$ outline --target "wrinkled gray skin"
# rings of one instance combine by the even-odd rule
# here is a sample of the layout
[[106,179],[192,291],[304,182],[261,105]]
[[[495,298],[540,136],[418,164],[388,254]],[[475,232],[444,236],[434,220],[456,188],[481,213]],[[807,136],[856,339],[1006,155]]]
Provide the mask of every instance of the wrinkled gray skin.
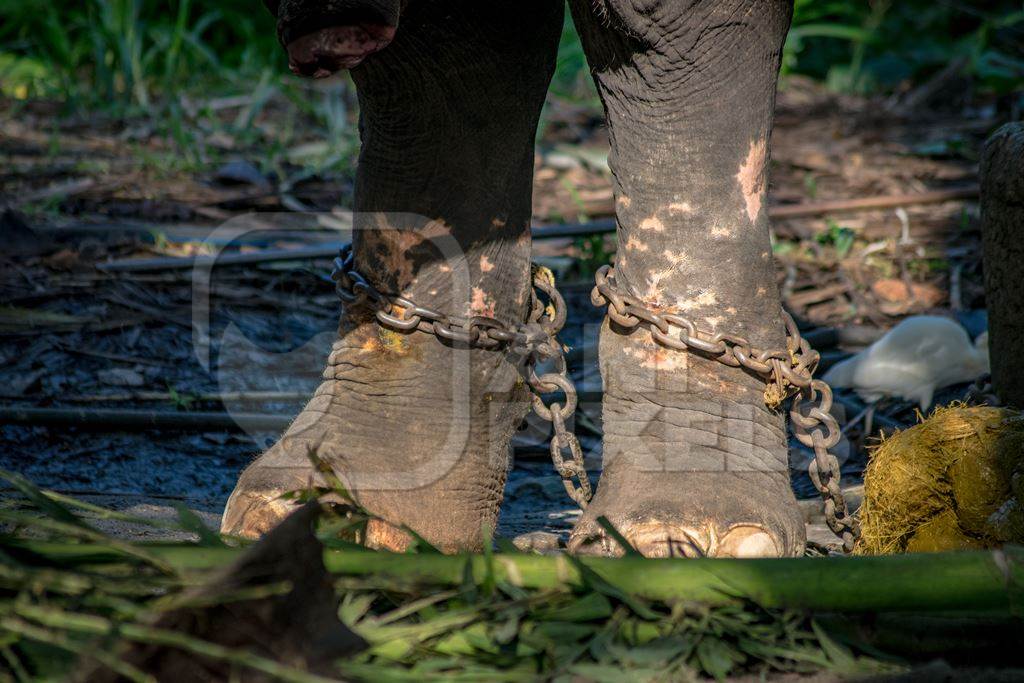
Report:
[[[271,2],[295,72],[316,76],[350,64],[360,97],[362,146],[356,188],[356,266],[380,288],[457,315],[485,314],[509,321],[523,321],[528,303],[533,139],[554,62],[564,7],[556,0],[509,3],[375,0]],[[792,11],[788,1],[728,0],[684,3],[665,0],[571,0],[570,5],[607,115],[618,223],[618,283],[652,307],[689,316],[703,329],[741,334],[758,347],[780,347],[784,340],[765,215],[765,172],[779,58]],[[528,408],[514,358],[493,352],[454,348],[429,335],[390,333],[355,311],[344,314],[322,387],[280,442],[244,472],[224,516],[224,531],[258,536],[290,509],[277,496],[310,480],[306,450],[316,448],[368,508],[390,522],[371,525],[370,544],[399,550],[409,541],[397,527],[405,524],[447,552],[480,547],[482,524],[494,528],[508,464],[510,435]],[[581,553],[620,554],[594,520],[603,514],[645,555],[775,556],[799,554],[804,544],[803,524],[788,483],[783,417],[764,408],[761,380],[707,358],[661,349],[643,327],[629,332],[607,322],[601,332],[600,361],[604,387],[605,468],[594,499],[573,533],[569,549]],[[445,237],[465,256],[442,255]],[[300,16],[304,31],[291,29]]]

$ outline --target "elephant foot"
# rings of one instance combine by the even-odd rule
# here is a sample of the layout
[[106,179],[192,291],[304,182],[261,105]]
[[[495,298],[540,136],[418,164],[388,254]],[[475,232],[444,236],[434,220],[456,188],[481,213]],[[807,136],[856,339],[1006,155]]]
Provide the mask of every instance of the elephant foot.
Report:
[[602,516],[638,551],[646,557],[775,557],[799,555],[803,552],[804,535],[802,518],[783,502],[791,495],[786,478],[760,473],[665,473],[627,472],[613,478],[602,478],[600,489],[573,531],[568,547],[574,554],[620,556],[626,551],[597,521]]
[[509,461],[511,435],[529,406],[528,400],[514,401],[517,372],[500,353],[452,348],[419,331],[402,336],[370,322],[343,323],[340,338],[332,351],[323,384],[279,441],[244,470],[225,508],[221,532],[252,539],[268,532],[299,506],[283,494],[327,484],[309,460],[311,450],[331,468],[357,503],[374,515],[362,540],[369,546],[401,552],[413,539],[402,529],[409,528],[446,553],[480,548],[483,525],[495,529]]
[[597,521],[604,516],[638,552],[649,557],[773,557],[802,555],[805,541],[804,523],[789,483],[783,416],[764,407],[761,382],[741,371],[698,356],[659,347],[644,327],[625,332],[607,321],[601,335],[601,367],[605,382],[604,415],[604,470],[595,496],[575,528],[568,544],[570,552],[581,554],[622,555],[625,551]]

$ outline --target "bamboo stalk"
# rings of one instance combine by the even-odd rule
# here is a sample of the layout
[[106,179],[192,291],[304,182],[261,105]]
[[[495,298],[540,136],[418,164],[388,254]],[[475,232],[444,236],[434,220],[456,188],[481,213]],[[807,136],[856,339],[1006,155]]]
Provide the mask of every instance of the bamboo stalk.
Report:
[[[493,555],[496,578],[527,588],[568,587],[581,584],[580,565],[637,596],[657,600],[691,600],[713,605],[728,604],[739,598],[750,599],[764,607],[861,613],[868,612],[1009,610],[1024,597],[1024,548],[1008,547],[1002,550],[962,553],[874,557],[803,559],[711,559],[569,558],[565,556]],[[329,552],[324,555],[327,569],[334,574],[419,579],[435,584],[460,586],[467,558],[473,563],[474,576],[484,576],[486,559],[482,556],[392,555],[383,553]]]
[[[580,567],[638,597],[655,600],[686,600],[721,606],[747,598],[764,607],[851,613],[894,612],[990,612],[995,615],[1008,613],[1024,599],[1024,549],[1010,545],[1002,550],[916,555],[806,559],[676,559],[610,558],[499,554],[491,555],[495,579],[530,589],[579,587],[583,583]],[[478,581],[486,575],[489,559],[481,555],[411,555],[364,551],[328,551],[324,555],[325,566],[333,574],[457,587],[464,583],[466,562],[470,561]],[[235,549],[145,544],[146,552],[181,570],[202,570],[222,566],[238,553]],[[11,543],[63,562],[86,563],[124,560],[123,556],[82,545],[47,542],[30,539],[11,539]]]

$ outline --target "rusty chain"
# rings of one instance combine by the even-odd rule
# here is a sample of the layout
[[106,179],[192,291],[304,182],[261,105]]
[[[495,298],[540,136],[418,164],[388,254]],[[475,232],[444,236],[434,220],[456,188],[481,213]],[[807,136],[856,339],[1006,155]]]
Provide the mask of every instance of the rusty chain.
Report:
[[[583,509],[592,495],[579,441],[565,423],[577,407],[577,393],[567,373],[564,351],[556,336],[566,320],[566,307],[549,270],[534,267],[530,314],[526,324],[508,324],[488,316],[452,317],[402,297],[380,293],[354,267],[351,245],[344,247],[335,261],[332,275],[339,297],[350,307],[370,307],[380,325],[401,332],[419,330],[456,344],[491,350],[507,349],[524,356],[527,381],[533,391],[532,404],[537,415],[553,424],[554,434],[550,444],[551,458],[570,498]],[[844,549],[850,552],[860,533],[856,518],[849,513],[841,490],[839,460],[829,451],[840,439],[840,429],[831,414],[832,392],[826,383],[812,377],[820,357],[799,334],[794,321],[784,312],[787,335],[786,350],[756,350],[745,338],[725,333],[711,334],[699,331],[691,320],[676,314],[661,314],[648,310],[639,299],[618,291],[611,266],[599,269],[591,299],[594,306],[607,306],[610,319],[628,329],[647,323],[654,339],[668,349],[698,351],[729,366],[744,368],[766,379],[765,402],[773,410],[793,396],[790,418],[798,441],[813,450],[815,456],[808,468],[811,480],[824,499],[826,520],[830,529],[842,539]],[[558,391],[565,393],[565,403],[545,405],[541,395]],[[537,363],[552,359],[555,370],[537,375]],[[537,292],[549,299],[546,307]]]
[[647,325],[653,338],[661,345],[677,351],[695,351],[731,367],[742,367],[763,378],[767,384],[763,398],[770,409],[778,408],[787,398],[793,397],[790,416],[796,438],[802,444],[813,449],[814,457],[808,468],[809,476],[824,500],[826,521],[831,531],[841,538],[844,551],[850,552],[860,534],[859,523],[849,512],[840,485],[840,464],[830,449],[842,438],[839,427],[831,413],[832,391],[826,382],[812,378],[820,357],[801,336],[792,317],[783,312],[787,337],[785,350],[763,350],[755,348],[743,337],[726,333],[709,333],[698,330],[691,319],[672,313],[657,313],[646,307],[641,300],[622,291],[617,287],[614,268],[606,265],[598,270],[590,301],[597,307],[607,306],[607,314],[612,321],[630,330],[642,324]]
[[[507,350],[522,357],[521,368],[532,391],[532,407],[539,417],[553,424],[554,435],[550,443],[551,459],[570,498],[584,509],[592,494],[579,440],[565,424],[576,410],[578,400],[576,390],[568,375],[563,348],[556,337],[566,321],[567,312],[564,300],[556,289],[553,275],[546,269],[534,265],[532,272],[533,287],[528,322],[512,325],[488,316],[455,317],[419,305],[405,297],[381,293],[354,268],[354,255],[351,245],[345,245],[335,259],[331,275],[336,292],[347,307],[372,309],[379,325],[399,332],[422,331],[457,345],[490,350]],[[557,401],[545,406],[542,395],[558,391],[565,393],[565,405]],[[537,363],[550,360],[554,365],[553,371],[537,374]],[[538,290],[548,300],[547,306],[538,294]]]

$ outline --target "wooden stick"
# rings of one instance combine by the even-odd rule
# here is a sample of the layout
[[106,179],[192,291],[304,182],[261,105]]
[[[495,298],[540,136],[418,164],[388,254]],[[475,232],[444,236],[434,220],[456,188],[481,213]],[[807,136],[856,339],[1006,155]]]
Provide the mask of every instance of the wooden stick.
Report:
[[169,392],[141,391],[112,394],[102,394],[30,396],[19,394],[0,393],[0,400],[34,400],[49,399],[71,403],[134,402],[172,402],[184,399],[196,402],[250,402],[305,401],[311,398],[313,394],[311,390],[306,392],[290,391],[247,391],[193,394],[182,392],[173,395]]
[[74,196],[93,189],[97,184],[94,178],[79,178],[51,185],[41,189],[24,194],[16,199],[15,205],[20,206],[39,201],[47,200],[52,198]]
[[254,264],[330,258],[336,255],[343,244],[336,242],[323,245],[286,249],[268,249],[255,252],[223,254],[215,257],[204,256],[194,257],[160,257],[141,259],[129,259],[100,264],[97,266],[99,270],[110,273],[123,272],[146,272],[172,270],[187,270],[202,266],[206,267]]
[[[121,260],[97,265],[100,270],[109,273],[185,270],[200,266],[226,266],[332,258],[343,243],[326,243],[319,245],[289,249],[269,249],[248,253],[231,253],[213,257],[167,257]],[[914,194],[878,196],[768,207],[769,218],[780,219],[818,216],[823,214],[926,204],[977,198],[979,193],[977,185],[967,187]],[[615,232],[616,219],[607,218],[584,223],[533,227],[532,232],[533,239],[547,239],[582,236]]]
[[939,203],[948,201],[978,199],[979,189],[977,185],[966,187],[912,194],[879,196],[775,206],[768,207],[768,216],[773,219],[785,219],[817,216],[829,213],[849,212]]
[[123,409],[58,408],[15,407],[4,406],[0,408],[0,424],[12,424],[57,427],[72,426],[85,429],[112,431],[129,431],[151,429],[194,431],[256,431],[281,432],[292,422],[290,417],[271,414],[212,412],[181,412]]

